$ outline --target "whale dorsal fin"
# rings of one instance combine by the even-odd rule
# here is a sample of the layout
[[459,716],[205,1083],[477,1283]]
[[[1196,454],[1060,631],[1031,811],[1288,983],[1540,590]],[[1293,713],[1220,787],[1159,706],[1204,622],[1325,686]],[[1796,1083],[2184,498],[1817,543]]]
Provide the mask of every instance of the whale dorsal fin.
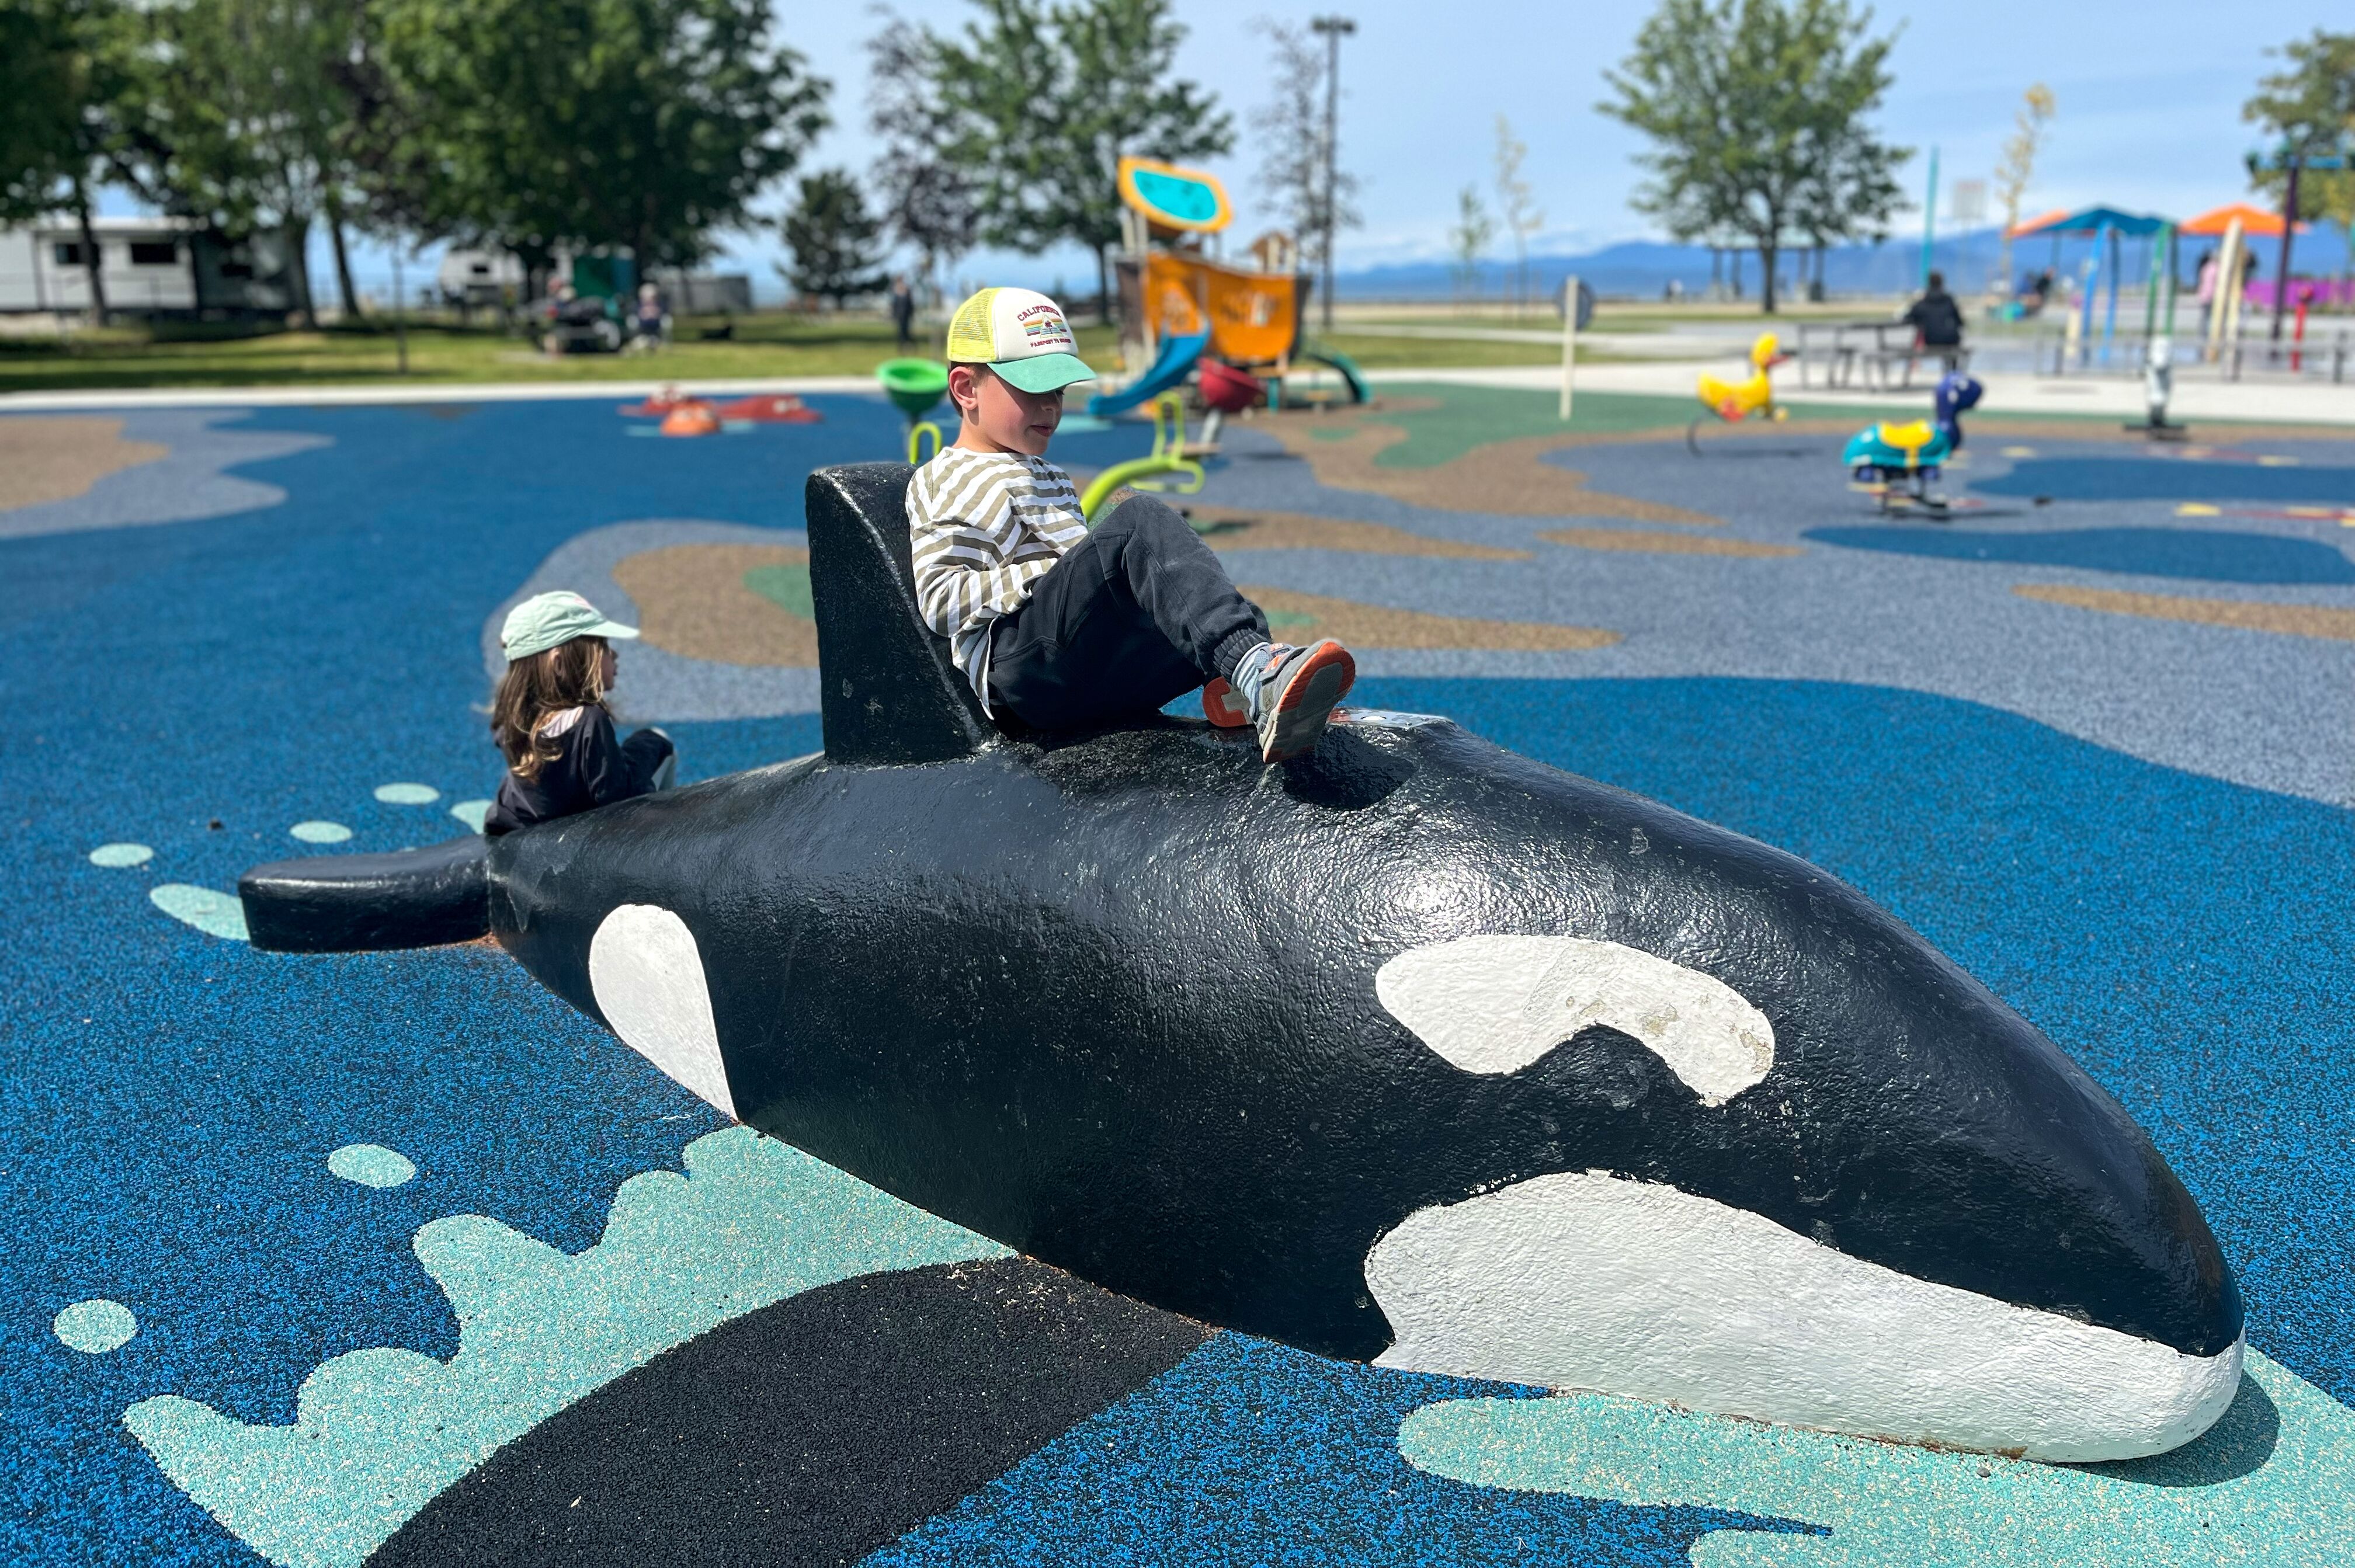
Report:
[[902,763],[941,761],[970,753],[996,733],[965,677],[952,661],[949,644],[923,624],[914,593],[904,500],[913,468],[902,463],[872,463],[830,466],[812,472],[806,485],[806,520],[813,604],[819,646],[824,747],[828,758],[844,763]]

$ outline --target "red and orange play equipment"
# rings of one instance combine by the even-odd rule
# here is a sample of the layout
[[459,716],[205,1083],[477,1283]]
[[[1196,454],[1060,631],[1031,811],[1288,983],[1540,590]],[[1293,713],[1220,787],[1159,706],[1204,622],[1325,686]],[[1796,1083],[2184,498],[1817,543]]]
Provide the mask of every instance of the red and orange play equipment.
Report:
[[721,421],[711,406],[698,400],[687,400],[671,408],[661,421],[660,433],[667,437],[692,437],[717,434],[721,431]]

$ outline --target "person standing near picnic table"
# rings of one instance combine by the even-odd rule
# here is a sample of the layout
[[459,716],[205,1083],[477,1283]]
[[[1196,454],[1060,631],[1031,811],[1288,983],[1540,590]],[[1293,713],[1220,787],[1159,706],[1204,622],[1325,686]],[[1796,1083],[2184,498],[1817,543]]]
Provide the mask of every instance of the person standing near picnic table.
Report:
[[903,272],[893,279],[890,298],[890,313],[895,327],[898,348],[903,353],[912,350],[915,345],[912,325],[915,310],[915,301],[909,278]]

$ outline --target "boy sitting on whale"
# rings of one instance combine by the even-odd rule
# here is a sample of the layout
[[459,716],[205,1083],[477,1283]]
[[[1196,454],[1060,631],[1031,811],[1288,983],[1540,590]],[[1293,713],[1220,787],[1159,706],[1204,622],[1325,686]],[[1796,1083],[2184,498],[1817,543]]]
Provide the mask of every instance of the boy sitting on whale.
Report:
[[1032,290],[986,287],[960,304],[948,331],[949,390],[962,418],[959,437],[916,473],[906,496],[916,594],[926,624],[952,644],[954,657],[990,714],[1005,709],[1033,728],[1067,731],[1147,714],[1199,686],[1209,719],[1221,727],[1254,726],[1264,762],[1279,763],[1312,749],[1355,677],[1352,656],[1329,638],[1299,648],[1272,641],[1264,614],[1234,589],[1215,555],[1176,510],[1154,497],[1130,495],[1091,531],[1070,475],[1045,458],[1069,385],[1092,379],[1060,305]]

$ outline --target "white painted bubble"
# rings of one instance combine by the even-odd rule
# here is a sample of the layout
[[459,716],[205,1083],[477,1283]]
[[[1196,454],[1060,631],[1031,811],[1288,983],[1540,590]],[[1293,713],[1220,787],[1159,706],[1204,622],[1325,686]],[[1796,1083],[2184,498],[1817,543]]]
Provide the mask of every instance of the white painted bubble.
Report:
[[112,869],[141,865],[152,859],[154,851],[146,845],[132,842],[118,842],[99,846],[89,853],[88,859],[94,866]]
[[471,799],[457,803],[450,807],[450,815],[467,826],[472,830],[479,834],[483,829],[485,818],[493,802],[487,799]]
[[137,1332],[136,1318],[127,1307],[106,1298],[91,1298],[69,1305],[57,1314],[51,1326],[58,1339],[70,1349],[91,1355],[108,1353],[128,1342]]
[[319,844],[346,842],[353,837],[352,830],[344,825],[326,820],[307,820],[294,825],[289,829],[290,835],[304,842]]
[[168,883],[150,889],[150,901],[167,914],[207,933],[221,939],[242,942],[250,940],[242,906],[237,895],[195,885]]
[[344,1146],[331,1152],[326,1162],[331,1172],[341,1179],[369,1188],[386,1189],[401,1185],[413,1179],[417,1173],[415,1164],[399,1152],[380,1146],[362,1143]]
[[440,798],[440,791],[431,786],[420,784],[397,782],[378,785],[373,793],[376,799],[386,804],[414,805],[429,805]]

